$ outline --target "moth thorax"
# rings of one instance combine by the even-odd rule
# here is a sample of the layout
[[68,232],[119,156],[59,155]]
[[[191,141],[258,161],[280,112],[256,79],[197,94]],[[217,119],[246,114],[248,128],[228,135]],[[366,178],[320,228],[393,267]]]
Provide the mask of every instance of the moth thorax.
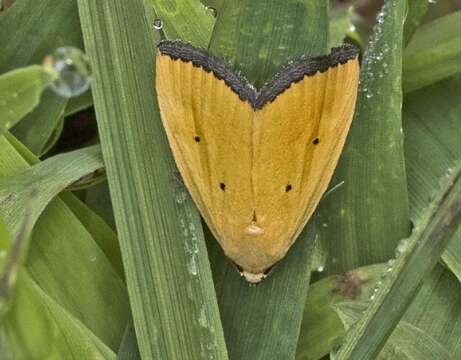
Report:
[[263,229],[256,224],[257,223],[253,221],[246,229],[245,232],[249,235],[256,236],[261,235],[264,233],[264,229]]

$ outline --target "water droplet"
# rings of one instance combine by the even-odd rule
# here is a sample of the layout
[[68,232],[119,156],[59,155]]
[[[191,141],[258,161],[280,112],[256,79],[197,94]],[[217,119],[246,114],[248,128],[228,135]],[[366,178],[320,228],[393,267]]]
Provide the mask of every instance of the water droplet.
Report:
[[393,270],[393,267],[395,263],[395,259],[390,259],[387,263],[387,270],[385,271],[390,272]]
[[372,93],[368,91],[365,96],[366,96],[367,99],[369,99],[373,97],[373,94]]
[[436,4],[438,0],[428,0],[428,3],[432,4]]
[[323,265],[321,265],[317,267],[316,271],[319,272],[323,272],[325,270],[325,266]]
[[97,256],[93,256],[92,257],[91,256],[89,260],[91,261],[89,262],[95,262],[97,258]]
[[66,98],[69,98],[78,96],[85,92],[90,87],[91,74],[89,61],[86,55],[78,48],[69,46],[56,49],[53,54],[49,55],[44,59],[43,66],[51,71],[56,73],[57,78],[51,85],[52,89],[59,95]]
[[354,26],[353,24],[351,25],[350,26],[348,30],[350,32],[355,32],[356,30],[355,24]]
[[200,311],[199,320],[198,318],[199,325],[205,328],[209,327],[208,326],[208,322],[206,314],[205,309],[203,306]]
[[182,204],[187,198],[187,193],[184,191],[178,191],[175,196],[175,199],[178,204]]
[[163,23],[161,19],[158,18],[153,21],[153,28],[156,30],[161,30],[163,27]]
[[397,257],[407,251],[409,243],[409,241],[408,239],[404,239],[402,240],[401,240],[397,247],[395,252]]
[[198,273],[197,265],[196,262],[195,255],[192,255],[188,263],[187,267],[190,274],[196,276]]
[[205,8],[209,11],[212,16],[216,18],[217,16],[217,12],[216,8],[209,6],[208,6]]
[[374,300],[376,296],[374,295],[376,294],[373,294],[370,296],[370,300]]
[[326,223],[322,223],[322,227],[327,228],[328,226],[328,224]]

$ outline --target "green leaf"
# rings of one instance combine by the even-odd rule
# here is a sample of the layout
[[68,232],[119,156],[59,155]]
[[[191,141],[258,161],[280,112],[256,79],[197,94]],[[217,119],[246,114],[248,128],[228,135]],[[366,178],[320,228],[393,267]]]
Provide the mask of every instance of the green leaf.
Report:
[[0,26],[3,34],[14,34],[14,36],[0,36],[0,72],[5,72],[23,66],[39,63],[56,48],[71,45],[79,48],[83,48],[76,2],[75,0],[64,1],[56,0],[43,0],[39,2],[32,0],[15,0],[14,5],[4,13],[0,13]]
[[236,71],[241,71],[256,87],[260,87],[263,83],[271,78],[280,68],[291,60],[308,55],[314,56],[327,53],[328,25],[326,3],[318,1],[299,1],[289,0],[282,3],[274,0],[259,0],[248,2],[239,0],[234,2],[225,2],[214,28],[209,48],[210,52],[229,61]]
[[59,123],[63,120],[64,110],[68,100],[55,94],[52,89],[47,89],[43,94],[40,102],[40,106],[28,115],[11,130],[14,135],[19,139],[35,154],[39,156],[45,152],[46,146],[50,140],[55,130],[59,127]]
[[87,91],[81,95],[77,97],[70,98],[66,106],[65,112],[65,116],[68,116],[78,112],[86,109],[93,105],[92,91]]
[[137,343],[135,331],[132,321],[130,321],[126,328],[125,332],[117,357],[118,360],[141,360]]
[[451,237],[461,222],[461,167],[459,167],[449,179],[437,199],[428,210],[416,226],[412,237],[399,244],[399,256],[389,264],[389,273],[378,292],[373,296],[373,300],[363,316],[350,332],[335,359],[369,359],[377,356],[385,342],[420,288],[422,281],[434,268]]
[[2,325],[11,350],[14,355],[14,359],[40,360],[44,359],[55,360],[71,358],[96,359],[101,360],[115,359],[115,354],[99,339],[86,328],[80,322],[49,296],[35,283],[27,272],[23,270],[20,274],[16,291],[14,303],[7,317],[2,320]]
[[[37,312],[27,306],[16,305],[16,297],[13,297],[12,307],[8,316],[16,317],[10,322],[9,343],[18,345],[25,342],[40,343],[42,347],[36,349],[38,355],[56,341],[67,338],[66,331],[70,330],[65,326],[60,326],[53,332],[44,331],[40,340],[34,338],[34,332],[20,331],[20,324],[33,324],[38,327],[47,326],[50,317],[61,316],[53,311],[64,311],[81,323],[86,333],[98,338],[97,343],[101,342],[115,351],[117,350],[129,315],[129,306],[124,284],[90,234],[61,199],[55,198],[45,209],[35,225],[24,271],[19,274],[19,282],[23,273],[28,274],[35,285],[25,290],[24,298],[35,303],[37,296],[34,289],[38,287],[58,308],[48,306],[49,312],[41,311]],[[0,178],[17,174],[26,170],[29,164],[4,137],[0,137]],[[58,358],[67,358],[65,352]],[[75,340],[74,346],[78,345],[77,337]],[[18,286],[15,294],[22,289]],[[14,351],[22,351],[20,346]],[[68,337],[73,338],[72,333]]]
[[[429,360],[450,359],[452,354],[441,344],[421,329],[404,321],[400,321],[390,337],[386,344],[377,358],[379,360],[393,359],[397,358],[401,360]],[[359,320],[362,315],[363,310],[367,307],[366,303],[349,302],[339,303],[335,305],[335,310],[342,319],[346,319],[345,328],[351,326]],[[331,357],[335,360],[335,355]]]
[[461,72],[461,11],[459,11],[435,20],[420,27],[415,34],[405,51],[403,62],[404,75],[403,82],[404,91],[407,92],[413,91]]
[[0,112],[2,116],[0,120],[0,136],[8,129],[24,117],[28,113],[38,105],[42,91],[53,81],[55,75],[41,66],[31,66],[22,69],[14,70],[0,76]]
[[224,2],[224,0],[201,0],[201,3],[205,6],[214,8],[217,12],[217,14],[220,14],[220,10],[222,9]]
[[426,0],[412,0],[407,2],[407,14],[405,19],[404,34],[404,44],[408,44],[417,29],[420,25],[424,18],[428,10],[430,1]]
[[[459,306],[461,299],[461,284],[453,274],[443,266],[439,264],[431,274],[425,279],[422,287],[406,312],[403,320],[421,329],[442,345],[453,355],[450,359],[458,359],[460,354],[457,350],[459,351],[459,340],[461,332],[461,310]],[[440,356],[439,359],[449,359],[449,357]],[[414,345],[419,346],[418,342]]]
[[86,192],[85,203],[95,212],[104,219],[104,220],[112,229],[116,229],[115,223],[111,200],[107,180],[90,188]]
[[[5,244],[6,250],[2,251],[3,255],[0,261],[0,316],[8,312],[11,300],[11,294],[15,286],[19,271],[20,271],[25,258],[29,243],[30,234],[34,225],[33,220],[30,216],[30,211],[27,207],[24,211],[24,216],[16,233],[11,244]],[[4,240],[10,241],[8,238]]]
[[386,265],[379,264],[357,269],[350,271],[343,275],[334,275],[318,281],[311,285],[304,310],[304,314],[301,327],[301,331],[296,355],[296,359],[303,360],[317,360],[322,358],[326,355],[333,349],[340,345],[345,333],[342,323],[337,314],[333,310],[333,306],[339,302],[350,301],[361,303],[369,299],[373,289],[386,269]]
[[[210,234],[209,246],[221,314],[230,358],[235,359],[289,359],[294,357],[309,281],[314,239],[314,226],[308,226],[284,259],[274,269],[269,277],[256,287],[250,287],[240,277],[233,265],[223,257],[222,251]],[[247,1],[225,2],[218,16],[209,48],[210,52],[229,61],[258,86],[266,81],[287,62],[303,55],[311,56],[327,53],[327,10],[325,1],[272,1]]]
[[343,272],[367,264],[386,261],[393,255],[394,249],[399,240],[409,234],[409,217],[407,187],[403,154],[403,139],[401,117],[402,95],[400,83],[403,21],[406,0],[387,0],[378,17],[378,22],[365,53],[361,69],[361,82],[354,120],[342,155],[331,184],[346,182],[343,186],[329,195],[321,204],[317,212],[320,235],[328,244],[329,256],[326,268],[329,273]]
[[[49,202],[66,187],[98,169],[103,168],[102,154],[99,146],[93,146],[68,153],[57,155],[35,165],[13,176],[4,176],[0,178],[0,208],[6,215],[5,220],[11,230],[12,234],[17,235],[24,216],[32,219],[33,225]],[[28,209],[27,213],[24,209]]]
[[215,20],[211,12],[203,5],[199,1],[187,0],[176,1],[174,2],[167,0],[148,0],[152,3],[155,13],[162,23],[162,31],[168,39],[180,39],[191,43],[197,46],[206,47],[209,42]]
[[329,28],[329,40],[328,44],[329,48],[337,46],[341,44],[345,38],[352,25],[351,14],[349,8],[345,6],[338,7],[332,10],[330,15]]
[[341,320],[346,331],[348,331],[357,321],[361,316],[368,306],[368,302],[357,302],[348,301],[344,302],[340,302],[331,306]]
[[[440,357],[434,359],[450,359],[441,355],[455,351],[461,329],[461,313],[459,309],[459,303],[461,296],[461,287],[457,280],[449,271],[438,265],[425,281],[422,287],[380,354],[379,359],[425,359],[420,357],[421,349],[429,355],[437,354],[440,348]],[[341,309],[340,314],[343,321],[348,320],[347,326],[355,323],[362,314],[365,305],[373,294],[376,296],[375,290],[387,273],[385,264],[377,264],[350,271],[343,275],[334,275],[323,279],[311,285],[306,303],[305,312],[297,353],[297,360],[320,360],[331,351],[338,348],[346,332],[335,310]],[[398,328],[403,325],[414,330],[420,339],[411,338],[412,334],[402,335]],[[435,343],[431,349],[426,349],[426,344],[420,344],[420,340],[429,344]],[[403,343],[407,343],[404,350],[396,350]],[[389,356],[395,349],[397,354],[393,357]]]
[[[122,279],[124,274],[120,251],[118,244],[118,240],[113,230],[95,213],[85,204],[78,200],[74,195],[69,192],[63,192],[60,196],[67,206],[72,210],[75,215],[85,227],[102,250],[119,274]],[[37,164],[39,161],[24,145],[7,132],[6,136],[9,142],[20,155],[31,165]],[[106,203],[111,208],[110,200],[109,198]],[[111,218],[111,225],[113,221],[113,218]],[[109,197],[108,192],[106,197]]]
[[[413,222],[416,222],[430,202],[439,186],[440,181],[461,159],[461,143],[458,138],[461,131],[461,123],[458,118],[461,111],[461,105],[457,94],[461,93],[461,79],[454,78],[414,92],[405,97],[404,109],[404,128],[406,136],[405,149],[408,178],[408,184]],[[443,255],[443,260],[461,281],[461,229],[458,229]]]
[[[64,192],[60,196],[66,204],[83,225],[93,238],[117,272],[120,278],[124,279],[125,276],[117,237],[115,233],[105,221],[85,204],[79,200],[76,196],[69,192]],[[111,206],[109,202],[108,206]]]
[[141,357],[148,359],[196,359],[209,358],[226,359],[227,355],[207,253],[197,210],[175,179],[174,164],[163,130],[156,103],[153,74],[155,45],[158,40],[153,34],[152,24],[154,19],[146,14],[143,1],[107,0],[97,1],[79,0],[79,7],[86,48],[90,57],[94,74],[93,94],[106,170],[112,198],[134,321]]
[[[33,0],[15,0],[14,5],[6,12],[0,15],[0,28],[4,34],[14,34],[14,36],[0,36],[0,73],[22,66],[41,63],[45,57],[50,54],[57,48],[63,46],[73,46],[83,49],[83,43],[81,35],[76,0],[61,1],[57,0],[43,0],[38,2]],[[63,113],[68,101],[47,90],[42,96],[41,102],[36,109],[25,118],[14,132],[35,154],[40,155],[46,150],[46,146],[59,124],[59,115]]]
[[10,246],[11,243],[10,234],[7,227],[2,215],[0,215],[0,265],[1,265],[6,254],[6,250],[8,250]]

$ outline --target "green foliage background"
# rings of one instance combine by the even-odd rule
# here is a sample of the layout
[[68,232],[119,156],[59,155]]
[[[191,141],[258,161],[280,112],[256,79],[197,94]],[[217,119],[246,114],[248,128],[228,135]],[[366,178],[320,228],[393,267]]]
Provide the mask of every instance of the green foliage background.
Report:
[[[358,2],[353,9],[323,0],[202,0],[68,0],[17,0],[3,3],[0,20],[0,359],[325,359],[456,359],[461,357],[461,228],[461,183],[459,169],[461,155],[461,12],[455,1],[397,0]],[[344,181],[344,185],[328,195],[290,252],[268,279],[256,287],[249,287],[230,264],[207,229],[183,186],[177,181],[174,164],[161,124],[153,85],[155,44],[162,38],[186,40],[225,59],[257,85],[264,83],[286,62],[302,55],[321,55],[345,39],[362,48],[361,84],[354,123],[331,185]],[[47,88],[54,76],[37,64],[57,47],[70,45],[85,49],[93,68],[92,91],[71,100],[61,98]],[[155,19],[162,20],[162,30],[152,28]]]

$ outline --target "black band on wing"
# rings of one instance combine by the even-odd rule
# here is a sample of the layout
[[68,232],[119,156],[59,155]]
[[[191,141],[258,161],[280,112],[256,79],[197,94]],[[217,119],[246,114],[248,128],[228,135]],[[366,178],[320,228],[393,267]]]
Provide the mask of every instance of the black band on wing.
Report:
[[292,83],[295,83],[301,80],[306,76],[311,76],[318,72],[325,72],[330,68],[347,62],[357,57],[359,52],[357,48],[347,43],[333,49],[329,55],[309,58],[305,58],[292,62],[286,66],[269,81],[258,90],[242,75],[236,72],[226,63],[222,60],[210,55],[206,50],[195,47],[188,43],[176,40],[174,41],[164,40],[159,43],[158,48],[162,55],[166,55],[175,60],[178,59],[185,62],[192,62],[193,66],[201,67],[208,72],[212,72],[218,79],[222,79],[239,97],[243,101],[248,101],[254,109],[260,109],[267,103],[274,101],[277,96],[290,87]]

